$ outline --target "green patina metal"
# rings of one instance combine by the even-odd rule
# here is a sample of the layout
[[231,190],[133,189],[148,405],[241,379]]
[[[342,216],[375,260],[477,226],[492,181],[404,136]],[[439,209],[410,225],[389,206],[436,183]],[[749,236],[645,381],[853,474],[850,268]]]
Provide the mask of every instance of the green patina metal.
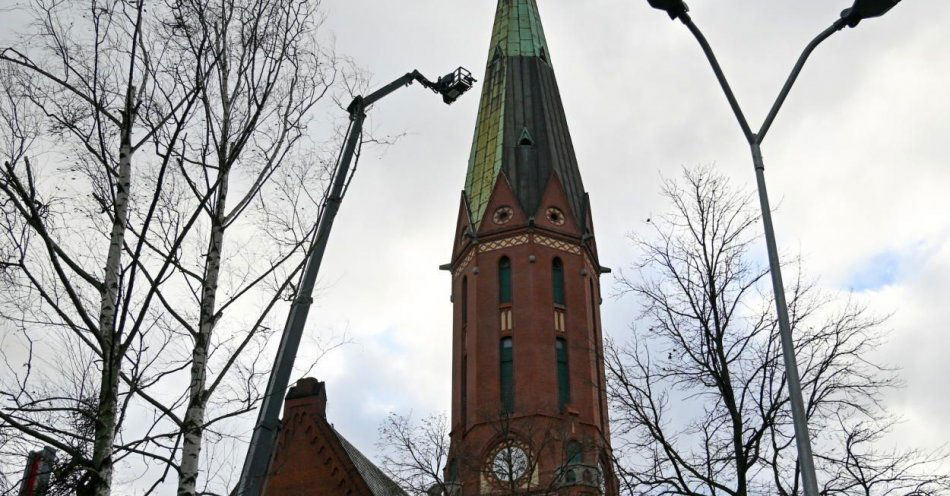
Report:
[[492,38],[492,50],[500,46],[506,56],[542,56],[542,49],[546,51],[546,43],[537,5],[535,0],[499,0]]
[[477,227],[483,218],[487,204],[502,165],[506,86],[508,82],[506,74],[506,58],[511,57],[539,57],[549,61],[549,53],[540,18],[536,0],[499,0],[492,36],[489,58],[466,180],[466,192],[471,210],[473,224]]

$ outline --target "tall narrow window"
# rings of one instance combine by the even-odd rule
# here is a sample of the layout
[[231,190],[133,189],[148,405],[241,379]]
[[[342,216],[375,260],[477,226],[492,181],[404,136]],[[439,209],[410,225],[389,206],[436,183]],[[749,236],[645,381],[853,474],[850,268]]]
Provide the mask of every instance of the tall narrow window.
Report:
[[460,306],[462,326],[466,325],[468,321],[468,290],[467,277],[463,277],[461,291],[461,302]]
[[560,305],[565,305],[564,269],[562,260],[559,258],[555,258],[552,263],[552,280],[554,303]]
[[503,257],[499,263],[499,303],[511,303],[512,299],[512,271],[511,262],[508,257]]
[[463,354],[461,362],[460,381],[460,398],[461,422],[464,430],[467,425],[467,370],[468,372],[467,363],[467,354]]
[[448,482],[458,482],[459,478],[459,464],[458,459],[453,459],[450,463],[448,473]]
[[566,340],[559,338],[556,341],[556,356],[559,405],[562,411],[570,401],[570,385],[568,359],[568,354]]
[[503,412],[510,413],[514,411],[514,394],[513,361],[513,342],[512,338],[503,338],[500,343],[500,366],[501,400]]
[[572,440],[567,443],[566,450],[566,465],[572,465],[584,463],[583,448],[581,444],[578,441]]
[[461,422],[464,429],[467,424],[467,403],[468,399],[467,382],[467,375],[468,371],[467,362],[467,332],[468,310],[468,290],[467,277],[463,277],[461,292],[461,314],[462,325],[461,334],[462,338],[461,348],[462,352],[460,378],[460,398]]
[[593,281],[589,280],[588,282],[589,286],[589,293],[590,317],[591,325],[596,327],[596,321],[595,317],[596,313],[596,309],[595,294],[594,290]]

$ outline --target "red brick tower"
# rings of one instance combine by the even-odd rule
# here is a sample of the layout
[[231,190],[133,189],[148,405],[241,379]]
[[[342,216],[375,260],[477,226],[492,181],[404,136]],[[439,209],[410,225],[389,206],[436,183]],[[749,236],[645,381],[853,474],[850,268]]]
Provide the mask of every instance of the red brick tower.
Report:
[[616,495],[618,490],[610,468],[610,450],[599,308],[601,299],[599,277],[605,270],[599,264],[588,200],[583,186],[535,0],[499,0],[473,146],[460,209],[451,265],[454,311],[452,447],[446,474],[464,496],[498,494]]

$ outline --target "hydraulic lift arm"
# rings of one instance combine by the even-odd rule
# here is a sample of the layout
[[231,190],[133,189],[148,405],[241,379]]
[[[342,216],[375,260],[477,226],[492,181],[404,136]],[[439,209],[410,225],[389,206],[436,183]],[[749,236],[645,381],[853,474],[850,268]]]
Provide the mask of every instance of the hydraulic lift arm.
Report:
[[423,86],[443,96],[444,103],[450,104],[474,85],[475,80],[468,71],[461,67],[432,83],[418,71],[410,72],[369,95],[356,97],[348,108],[351,124],[346,136],[342,154],[332,177],[331,189],[326,198],[320,214],[313,244],[306,256],[306,261],[295,298],[292,303],[278,349],[245,460],[240,481],[233,494],[240,496],[260,496],[271,460],[279,426],[279,415],[312,301],[312,294],[335,218],[343,199],[353,159],[361,138],[367,108],[398,89],[417,81]]

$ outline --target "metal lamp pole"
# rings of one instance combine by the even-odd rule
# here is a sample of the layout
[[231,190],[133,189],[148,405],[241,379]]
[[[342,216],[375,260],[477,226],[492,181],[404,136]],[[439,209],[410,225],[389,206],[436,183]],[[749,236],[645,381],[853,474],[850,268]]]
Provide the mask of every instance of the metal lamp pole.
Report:
[[450,104],[473,86],[475,80],[467,70],[460,68],[434,82],[430,81],[417,71],[410,72],[366,97],[356,97],[348,108],[351,122],[346,137],[341,155],[333,174],[331,189],[325,200],[319,217],[313,245],[306,256],[305,267],[283,331],[275,360],[245,460],[240,480],[233,494],[240,496],[260,496],[271,460],[279,426],[279,416],[284,395],[287,388],[311,304],[313,291],[327,245],[332,226],[346,191],[351,163],[359,145],[367,108],[400,88],[416,82],[442,96],[445,103]]
[[761,149],[761,144],[799,75],[808,58],[818,45],[835,33],[846,27],[855,27],[863,19],[881,16],[896,5],[901,0],[856,0],[853,7],[842,12],[841,17],[809,43],[799,58],[758,133],[753,133],[713,51],[705,37],[689,16],[687,6],[683,0],[647,0],[652,7],[666,11],[673,20],[678,19],[687,27],[697,40],[710,63],[750,147],[756,176],[775,302],[778,318],[796,441],[805,494],[809,496],[818,496],[818,487],[799,374],[790,325],[779,258],[764,173],[765,166]]

